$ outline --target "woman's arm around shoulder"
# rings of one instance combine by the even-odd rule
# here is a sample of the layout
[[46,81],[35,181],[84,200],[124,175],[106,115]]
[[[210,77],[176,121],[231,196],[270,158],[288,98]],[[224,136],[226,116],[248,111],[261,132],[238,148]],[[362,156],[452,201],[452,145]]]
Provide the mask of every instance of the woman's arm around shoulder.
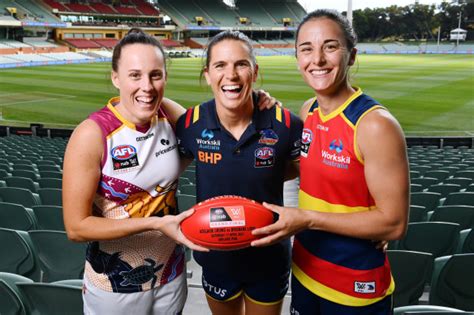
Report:
[[111,240],[150,230],[159,230],[178,242],[182,243],[191,248],[202,249],[188,241],[182,234],[179,228],[179,223],[184,219],[192,214],[193,210],[187,211],[175,216],[168,215],[161,218],[157,217],[118,219],[111,219],[97,216],[93,214],[92,207],[101,174],[101,161],[103,153],[103,147],[102,132],[99,126],[91,120],[85,120],[74,131],[70,139],[65,153],[63,175],[63,209],[65,226],[69,239],[77,241]]
[[163,98],[162,104],[161,105],[164,109],[167,114],[171,124],[175,127],[176,123],[181,115],[183,115],[186,111],[184,107],[178,103],[168,98]]

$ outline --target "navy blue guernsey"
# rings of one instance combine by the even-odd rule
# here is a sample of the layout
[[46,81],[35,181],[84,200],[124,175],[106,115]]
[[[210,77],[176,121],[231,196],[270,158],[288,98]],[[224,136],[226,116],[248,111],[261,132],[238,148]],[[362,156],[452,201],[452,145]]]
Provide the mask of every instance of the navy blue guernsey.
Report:
[[[197,202],[221,195],[237,195],[249,198],[260,202],[264,201],[279,205],[283,205],[283,188],[285,169],[288,162],[299,159],[302,124],[301,120],[286,109],[278,107],[262,111],[254,109],[252,121],[238,141],[220,124],[217,114],[215,101],[211,100],[189,109],[177,122],[177,134],[180,154],[184,157],[196,159]],[[212,251],[208,253],[193,252],[195,259],[204,268],[210,268],[217,272],[231,272],[238,277],[245,275],[260,276],[264,277],[266,272],[272,270],[286,272],[290,265],[290,244],[287,240],[271,246],[260,248],[249,248],[233,251]]]

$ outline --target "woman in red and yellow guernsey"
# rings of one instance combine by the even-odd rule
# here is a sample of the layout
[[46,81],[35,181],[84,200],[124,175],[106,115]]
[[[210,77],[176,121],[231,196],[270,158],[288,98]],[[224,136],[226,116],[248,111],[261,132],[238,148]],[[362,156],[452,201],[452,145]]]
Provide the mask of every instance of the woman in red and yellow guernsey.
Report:
[[336,11],[328,10],[317,10],[307,15],[299,26],[296,35],[296,55],[299,69],[305,81],[316,92],[316,97],[309,100],[302,107],[301,116],[305,122],[301,143],[299,208],[286,208],[265,204],[280,215],[278,222],[253,232],[266,237],[253,242],[252,246],[264,246],[294,234],[291,314],[352,315],[381,315],[392,314],[392,295],[395,286],[386,255],[373,240],[393,240],[401,238],[406,231],[409,202],[409,182],[406,146],[402,130],[395,118],[378,102],[349,83],[348,72],[356,57],[356,36],[348,20]]

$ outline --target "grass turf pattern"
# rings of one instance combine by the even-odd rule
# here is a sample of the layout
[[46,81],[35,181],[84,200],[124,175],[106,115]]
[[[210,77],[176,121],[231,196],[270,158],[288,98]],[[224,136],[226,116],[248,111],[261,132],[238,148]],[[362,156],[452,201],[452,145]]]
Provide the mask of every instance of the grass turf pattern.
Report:
[[[379,101],[390,110],[399,121],[407,134],[426,135],[474,135],[474,55],[361,55],[350,73],[353,84],[361,87],[363,91]],[[110,97],[115,96],[117,92],[110,82],[110,64],[81,64],[77,65],[47,66],[23,68],[0,69],[0,112],[3,124],[13,124],[35,122],[41,122],[48,126],[65,125],[72,127],[87,117],[88,114],[102,107]],[[302,103],[315,94],[304,82],[297,69],[295,57],[259,57],[260,77],[254,87],[265,89],[282,102],[284,106],[297,113]],[[200,83],[199,76],[202,63],[202,59],[173,59],[168,65],[169,76],[165,95],[187,107],[195,105],[212,97],[211,91],[203,78]]]

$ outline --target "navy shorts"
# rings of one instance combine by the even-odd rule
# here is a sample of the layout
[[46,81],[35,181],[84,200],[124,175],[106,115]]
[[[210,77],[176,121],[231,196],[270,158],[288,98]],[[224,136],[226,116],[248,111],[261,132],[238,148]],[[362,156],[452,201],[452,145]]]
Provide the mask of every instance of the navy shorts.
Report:
[[389,296],[371,305],[359,307],[347,306],[335,303],[322,298],[305,288],[294,276],[292,276],[291,283],[292,293],[292,297],[290,309],[290,314],[293,315],[392,315],[393,313],[392,296]]
[[202,282],[204,290],[209,297],[215,300],[223,302],[232,300],[243,294],[255,303],[265,305],[271,305],[281,302],[287,292],[289,285],[289,271],[281,275],[276,275],[264,279],[239,277],[234,275],[226,274],[219,274],[203,268],[202,277]]

